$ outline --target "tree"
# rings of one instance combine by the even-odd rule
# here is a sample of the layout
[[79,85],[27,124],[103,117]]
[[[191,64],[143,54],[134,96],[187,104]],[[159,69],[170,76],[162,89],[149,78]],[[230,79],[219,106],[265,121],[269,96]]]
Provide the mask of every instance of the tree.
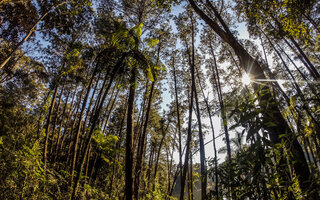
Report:
[[[218,25],[219,24],[202,11],[195,2],[191,0],[189,2],[195,11],[211,28],[214,31],[227,43],[232,47],[234,51],[237,55],[240,61],[240,66],[250,75],[253,80],[258,79],[266,80],[266,77],[258,61],[251,57],[247,51],[243,47],[232,34],[228,26],[227,26],[217,10],[210,2],[206,2],[208,7],[214,14],[214,15],[218,20],[222,27],[222,28]],[[267,128],[270,133],[270,139],[277,144],[280,140],[279,135],[284,133],[287,134],[292,133],[287,123],[282,116],[280,110],[276,106],[275,102],[272,104],[273,99],[269,91],[269,87],[266,85],[262,88],[268,92],[264,95],[262,100],[266,101],[267,103],[270,98],[271,102],[270,107],[265,109],[272,111],[272,118],[276,119],[274,122],[275,126]],[[292,152],[294,161],[295,161],[294,167],[298,177],[302,190],[306,190],[309,184],[308,182],[308,178],[311,173],[307,170],[302,170],[307,168],[307,164],[304,155],[303,151],[298,141],[294,138],[293,143]],[[254,84],[255,90],[258,90],[259,86],[256,84]]]
[[[270,199],[317,199],[319,195],[319,162],[320,158],[319,95],[317,82],[319,59],[318,39],[319,33],[319,3],[300,1],[192,1],[186,2],[133,0],[111,1],[55,1],[5,0],[0,2],[0,62],[4,64],[0,71],[0,161],[1,180],[0,191],[3,199],[196,199]],[[250,39],[237,39],[238,23],[246,24]],[[240,81],[247,72],[251,78],[251,85]],[[225,153],[226,160],[221,159],[219,153]],[[209,142],[206,137],[211,131],[212,138]]]

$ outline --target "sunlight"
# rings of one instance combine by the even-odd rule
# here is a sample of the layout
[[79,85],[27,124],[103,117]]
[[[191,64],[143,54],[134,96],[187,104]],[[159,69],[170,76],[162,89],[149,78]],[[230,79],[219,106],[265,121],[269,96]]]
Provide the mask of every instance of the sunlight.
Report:
[[242,77],[242,83],[245,85],[249,85],[251,83],[251,79],[249,75],[246,73],[244,73]]

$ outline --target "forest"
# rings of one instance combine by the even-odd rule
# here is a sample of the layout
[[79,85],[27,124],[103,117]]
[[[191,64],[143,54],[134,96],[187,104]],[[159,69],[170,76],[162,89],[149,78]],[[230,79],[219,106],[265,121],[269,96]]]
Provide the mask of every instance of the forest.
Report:
[[224,199],[241,200],[320,200],[320,1],[313,0],[0,0],[0,199],[6,200],[25,199],[63,199],[150,200],[220,200]]

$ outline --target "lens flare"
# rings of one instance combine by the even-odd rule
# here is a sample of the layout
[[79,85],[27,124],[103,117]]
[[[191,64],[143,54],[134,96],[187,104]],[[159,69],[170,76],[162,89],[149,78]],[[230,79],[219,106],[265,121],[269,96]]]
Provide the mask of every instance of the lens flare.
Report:
[[249,75],[246,73],[244,73],[242,77],[242,83],[245,85],[249,85],[251,83],[251,79]]

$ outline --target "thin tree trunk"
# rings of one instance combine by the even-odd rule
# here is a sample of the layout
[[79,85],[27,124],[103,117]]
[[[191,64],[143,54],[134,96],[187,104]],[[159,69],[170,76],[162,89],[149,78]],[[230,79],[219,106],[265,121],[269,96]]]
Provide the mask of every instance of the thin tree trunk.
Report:
[[[76,89],[73,95],[72,99],[68,113],[68,115],[64,124],[64,134],[62,135],[62,139],[61,144],[64,139],[66,134],[66,130],[68,125],[70,122],[73,111],[73,107],[74,99],[76,95],[77,89]],[[57,143],[55,152],[55,156],[54,161],[55,161],[58,155],[62,148],[62,145],[60,145],[60,137],[57,138]],[[66,100],[65,108],[66,108],[68,103]],[[61,130],[60,128],[59,133]]]
[[195,90],[193,83],[192,85],[190,98],[189,109],[188,126],[187,135],[186,150],[185,161],[181,178],[181,187],[180,196],[180,200],[184,200],[184,192],[186,177],[188,170],[189,157],[190,151],[190,147],[192,132],[192,119],[193,101],[193,96],[194,92],[191,92]]
[[85,96],[83,100],[82,107],[79,116],[79,121],[76,130],[74,142],[74,146],[72,163],[71,170],[71,179],[70,181],[72,187],[74,176],[76,163],[78,150],[79,140],[81,130],[83,122],[83,118],[85,111],[86,106],[87,108],[87,103],[91,89],[94,80],[95,74],[96,76],[97,66],[98,66],[97,64],[93,71],[92,75],[89,82],[87,90]]
[[161,127],[162,137],[160,142],[157,154],[155,165],[155,167],[153,179],[153,192],[155,189],[155,182],[154,182],[156,178],[158,170],[159,163],[161,152],[162,147],[166,136],[166,134],[168,131],[169,126],[170,124],[170,120],[169,120],[167,125],[165,129],[164,128],[164,118],[162,118],[161,123],[160,121]]
[[206,105],[207,112],[209,116],[210,123],[212,134],[213,139],[214,157],[215,175],[215,188],[216,196],[217,200],[219,200],[219,196],[218,183],[219,185],[218,176],[218,168],[217,153],[215,139],[214,125],[213,124],[211,110],[208,102],[208,98],[205,97],[204,90],[201,84],[200,77],[199,78],[199,73],[197,70],[197,75],[199,83],[200,88]]
[[136,68],[132,68],[130,74],[130,86],[129,91],[128,106],[127,123],[126,144],[125,168],[125,196],[126,200],[132,200],[133,198],[133,179],[132,175],[133,167],[133,152],[132,146],[133,148],[134,120],[134,107],[135,97],[136,77]]
[[196,87],[195,74],[195,59],[194,40],[194,29],[193,20],[191,16],[191,21],[192,39],[192,53],[191,57],[192,63],[190,67],[191,67],[191,72],[192,86],[195,98],[196,112],[197,110],[196,114],[198,122],[199,132],[200,152],[200,158],[201,174],[200,178],[201,182],[201,199],[204,200],[206,199],[207,176],[207,174],[205,153],[205,149],[203,135],[202,128],[200,111],[198,99],[198,95]]
[[210,42],[210,46],[211,54],[214,60],[214,64],[212,67],[212,72],[214,76],[214,79],[218,96],[221,112],[221,116],[223,121],[223,125],[226,139],[227,150],[228,156],[228,160],[231,164],[231,149],[229,135],[227,121],[226,115],[222,93],[220,81],[220,78],[217,65],[216,58],[216,57],[212,46]]
[[67,0],[49,8],[48,11],[43,14],[35,23],[31,28],[27,34],[13,49],[2,63],[1,62],[0,69],[1,69],[8,63],[18,49],[27,41],[32,34],[32,33],[36,31],[36,28],[39,23],[54,9],[66,3],[67,3]]
[[173,64],[172,62],[173,69],[174,81],[175,99],[176,103],[177,119],[178,132],[179,146],[179,156],[180,174],[180,178],[182,174],[182,144],[181,127],[180,113],[178,93],[177,85],[177,81],[175,65],[175,59],[173,56]]
[[134,195],[136,199],[139,199],[139,191],[140,179],[140,175],[142,168],[143,157],[145,149],[145,145],[147,133],[147,129],[152,102],[153,94],[154,89],[155,81],[153,81],[151,87],[149,96],[147,109],[146,111],[145,120],[141,137],[140,136],[140,140],[138,144],[138,148],[136,161],[135,176],[135,187]]
[[[78,101],[74,107],[73,111],[69,113],[69,119],[65,125],[64,132],[60,146],[60,150],[59,151],[61,152],[64,146],[64,143],[67,136],[71,137],[70,138],[69,147],[67,147],[67,150],[68,152],[66,156],[67,156],[66,163],[68,163],[68,160],[70,156],[68,156],[70,152],[69,152],[72,141],[71,139],[72,137],[72,131],[74,130],[76,123],[76,121],[80,106],[80,101]],[[80,92],[79,97],[79,99],[81,99],[83,94],[83,88]],[[74,115],[73,121],[72,125],[70,124],[72,120],[72,116]],[[69,127],[70,134],[69,132],[67,135],[68,130]],[[65,165],[65,169],[68,166],[70,165]],[[71,125],[70,127],[68,126]]]
[[151,142],[151,148],[149,158],[149,160],[147,174],[147,191],[150,191],[151,178],[152,168],[154,160],[154,155],[156,150],[155,145],[157,145],[153,142]]
[[189,193],[188,191],[189,200],[193,200],[194,198],[193,182],[193,161],[192,157],[193,155],[191,151],[191,148],[190,150],[190,162],[189,173],[188,178],[189,182],[188,180],[189,184]]
[[70,136],[70,140],[67,153],[67,161],[65,166],[66,170],[67,168],[72,166],[73,157],[72,150],[73,145],[75,145],[74,143],[75,137],[75,133],[74,133],[76,130],[78,119],[78,117],[80,121],[81,104],[81,101],[84,93],[85,91],[85,87],[82,87],[81,94],[78,100],[78,103],[76,112],[72,126],[69,136]]
[[316,68],[314,66],[308,58],[304,52],[300,47],[299,45],[292,36],[290,36],[290,40],[294,45],[296,47],[300,54],[303,58],[307,64],[308,66],[307,68],[312,76],[313,76],[315,80],[318,80],[320,77],[320,75]]
[[48,117],[46,124],[46,133],[44,147],[44,152],[43,156],[44,164],[44,172],[46,175],[47,155],[48,143],[49,137],[49,133],[50,125],[52,117],[52,115],[54,108],[56,99],[59,86],[60,85],[56,84],[54,93],[52,98],[49,112]]
[[[145,115],[145,112],[146,108],[145,108],[147,97],[146,97],[149,90],[148,91],[149,82],[150,81],[146,80],[145,89],[145,91],[143,95],[143,101],[140,107],[140,111],[138,116],[137,119],[137,124],[135,128],[136,131],[133,140],[133,149],[136,150],[136,146],[141,140],[142,133]],[[133,153],[135,153],[134,151]],[[138,152],[138,149],[137,150]]]
[[90,177],[88,182],[90,185],[90,183],[94,185],[94,182],[92,181],[93,175],[94,177],[95,168],[97,161],[98,157],[98,153],[95,153],[94,159],[92,165],[90,172]]
[[62,114],[61,115],[61,116],[58,132],[55,144],[54,147],[55,145],[54,154],[52,151],[53,155],[53,162],[55,162],[56,156],[57,151],[60,140],[60,136],[63,123],[64,119],[63,118],[65,117],[63,117],[66,112],[67,108],[68,102],[71,92],[68,92],[68,94],[66,98],[65,103]]
[[[115,162],[116,164],[115,160],[119,159],[121,153],[119,152],[115,154],[113,164],[113,171],[112,176],[110,182],[109,188],[110,192],[109,193],[110,195],[113,188],[113,183],[114,177],[117,171],[118,173],[118,171],[115,167]],[[120,123],[120,127],[117,136],[118,134],[118,138],[122,139],[122,129],[123,129],[126,116],[127,110],[127,106],[125,106],[125,111],[124,109],[123,117]],[[115,146],[115,149],[120,149],[121,142],[119,140],[118,142]],[[127,102],[127,99],[129,98],[126,98],[125,102]]]
[[[120,91],[120,89],[118,88],[116,93],[114,97],[113,96],[113,92],[112,95],[110,97],[110,101],[108,103],[107,107],[108,109],[106,118],[104,126],[102,130],[103,133],[105,133],[105,129],[107,128],[109,120],[111,116],[114,106],[115,103],[118,97],[118,95]],[[109,107],[109,103],[111,103],[110,108]],[[117,87],[117,85],[114,86]],[[112,97],[114,98],[111,98]]]
[[77,195],[78,187],[82,171],[85,163],[86,157],[88,153],[89,145],[90,143],[95,129],[98,124],[100,114],[105,100],[109,90],[118,71],[126,55],[127,54],[123,54],[122,56],[115,66],[114,66],[110,75],[109,83],[108,84],[101,99],[101,101],[98,107],[95,111],[95,113],[92,119],[92,123],[89,134],[88,135],[86,139],[86,141],[84,145],[84,155],[81,157],[80,162],[80,166],[77,171],[76,179],[75,180],[74,185],[72,188],[71,200],[72,200],[76,199]]
[[59,100],[57,106],[57,110],[54,116],[55,116],[53,125],[52,130],[51,139],[51,143],[49,143],[50,147],[49,150],[50,148],[49,153],[51,157],[54,143],[54,134],[55,130],[58,117],[60,109],[60,105],[64,89],[65,85],[64,83],[63,85],[60,92],[59,96]]
[[[97,91],[97,87],[99,83],[100,75],[101,77],[101,72],[100,72],[97,78],[97,80],[95,86],[94,86],[90,101],[89,105],[88,106],[85,119],[83,123],[82,132],[82,136],[80,142],[80,144],[78,150],[78,155],[81,155],[84,151],[84,147],[85,139],[88,125],[89,126],[91,125],[89,124],[88,124],[89,118],[92,118],[94,114],[94,111],[96,106],[97,100],[95,103],[94,107],[91,109],[93,103],[96,98],[95,99],[95,95]],[[77,156],[77,160],[76,163],[79,163],[80,156]],[[103,91],[101,90],[100,90],[101,92]],[[102,94],[100,93],[99,93],[100,95]]]
[[157,153],[157,155],[156,159],[154,172],[153,179],[153,187],[152,191],[155,191],[155,181],[157,174],[158,170],[158,166],[161,153],[162,146],[165,138],[166,136],[166,132],[168,131],[164,130],[164,120],[162,120],[161,130],[162,134],[162,136],[159,146]]
[[99,72],[99,74],[96,80],[95,86],[94,86],[93,90],[88,107],[86,114],[86,116],[84,122],[82,133],[83,137],[85,135],[87,126],[88,126],[89,117],[91,116],[93,112],[93,108],[91,109],[93,103],[96,98],[95,99],[95,95],[97,91],[97,86],[99,85],[100,75],[101,77],[101,72]]

